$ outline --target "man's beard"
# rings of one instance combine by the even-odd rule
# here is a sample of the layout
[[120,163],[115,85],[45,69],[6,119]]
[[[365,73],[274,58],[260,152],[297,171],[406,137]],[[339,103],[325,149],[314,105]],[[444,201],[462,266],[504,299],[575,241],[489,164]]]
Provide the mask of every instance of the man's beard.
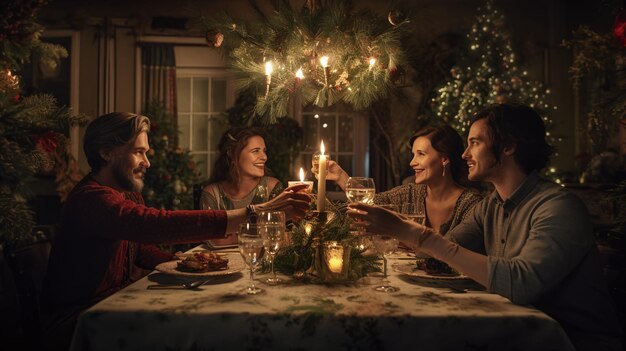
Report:
[[139,172],[145,173],[146,169],[142,166],[132,169],[131,172],[127,172],[125,167],[120,164],[116,164],[113,168],[113,175],[116,181],[124,190],[128,191],[137,192],[141,192],[144,186],[143,178],[139,179],[135,178],[135,174]]

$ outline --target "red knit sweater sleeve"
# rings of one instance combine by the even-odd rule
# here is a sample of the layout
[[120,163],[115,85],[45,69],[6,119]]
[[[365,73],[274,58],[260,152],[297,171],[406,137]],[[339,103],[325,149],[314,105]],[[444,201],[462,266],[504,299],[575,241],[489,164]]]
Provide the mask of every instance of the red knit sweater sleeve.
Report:
[[111,188],[90,181],[72,194],[76,201],[68,201],[66,211],[72,211],[72,218],[77,221],[77,227],[90,229],[83,234],[87,235],[120,240],[129,240],[141,243],[187,243],[200,242],[208,239],[224,237],[227,223],[226,211],[203,210],[193,211],[180,210],[176,211],[159,210],[125,199],[123,194]]

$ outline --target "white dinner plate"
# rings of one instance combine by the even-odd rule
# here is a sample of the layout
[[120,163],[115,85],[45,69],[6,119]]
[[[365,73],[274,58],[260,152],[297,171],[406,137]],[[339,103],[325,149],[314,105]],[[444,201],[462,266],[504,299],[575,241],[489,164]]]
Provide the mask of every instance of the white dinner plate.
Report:
[[397,262],[392,264],[392,269],[396,272],[418,279],[432,281],[444,281],[467,282],[474,282],[467,276],[462,274],[456,275],[433,275],[426,272],[422,270],[417,268],[415,261],[408,262]]
[[162,263],[156,266],[156,270],[162,273],[172,275],[186,277],[200,277],[223,276],[230,275],[244,270],[245,264],[239,254],[232,254],[230,255],[225,255],[229,260],[227,268],[221,270],[202,272],[187,272],[178,270],[177,265],[180,260],[170,261]]

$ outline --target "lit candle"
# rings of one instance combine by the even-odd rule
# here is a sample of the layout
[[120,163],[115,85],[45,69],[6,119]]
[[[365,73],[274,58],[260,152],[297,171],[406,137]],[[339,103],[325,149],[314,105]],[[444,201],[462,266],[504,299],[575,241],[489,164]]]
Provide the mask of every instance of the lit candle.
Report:
[[305,180],[304,171],[302,167],[300,167],[299,175],[300,179],[299,181],[288,181],[288,186],[290,187],[296,185],[302,184],[306,184],[307,186],[304,191],[309,194],[312,190],[313,185],[313,181],[307,181]]
[[341,257],[332,257],[329,259],[328,266],[329,270],[334,273],[341,273],[343,266],[343,261]]
[[273,71],[273,65],[271,61],[267,61],[265,64],[266,84],[266,92],[265,96],[267,97],[269,93],[269,90],[271,82],[271,75]]
[[304,171],[302,167],[300,167],[299,174],[299,178],[301,182],[304,182]]
[[324,71],[325,85],[328,86],[328,79],[330,75],[330,69],[328,66],[329,57],[327,56],[322,56],[320,59],[320,63],[322,66]]
[[318,185],[318,193],[317,206],[317,210],[321,212],[325,210],[325,202],[326,180],[326,158],[324,144],[322,140],[320,150],[321,152],[319,160]]
[[268,79],[271,79],[271,75],[273,71],[273,66],[272,61],[267,61],[265,64],[265,73],[267,77],[268,75]]
[[327,263],[328,269],[333,273],[341,273],[343,269],[343,247],[335,242],[329,242],[326,247],[328,260]]
[[372,57],[372,58],[369,59],[369,69],[371,69],[376,63],[376,59]]

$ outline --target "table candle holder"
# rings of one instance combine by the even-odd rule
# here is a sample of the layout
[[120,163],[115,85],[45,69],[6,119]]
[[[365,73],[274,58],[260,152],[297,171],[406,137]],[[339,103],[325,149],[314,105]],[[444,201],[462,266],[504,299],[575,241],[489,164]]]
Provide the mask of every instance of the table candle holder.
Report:
[[314,242],[314,248],[313,266],[315,275],[323,282],[328,283],[347,282],[348,280],[350,268],[351,240],[345,240],[343,241]]

